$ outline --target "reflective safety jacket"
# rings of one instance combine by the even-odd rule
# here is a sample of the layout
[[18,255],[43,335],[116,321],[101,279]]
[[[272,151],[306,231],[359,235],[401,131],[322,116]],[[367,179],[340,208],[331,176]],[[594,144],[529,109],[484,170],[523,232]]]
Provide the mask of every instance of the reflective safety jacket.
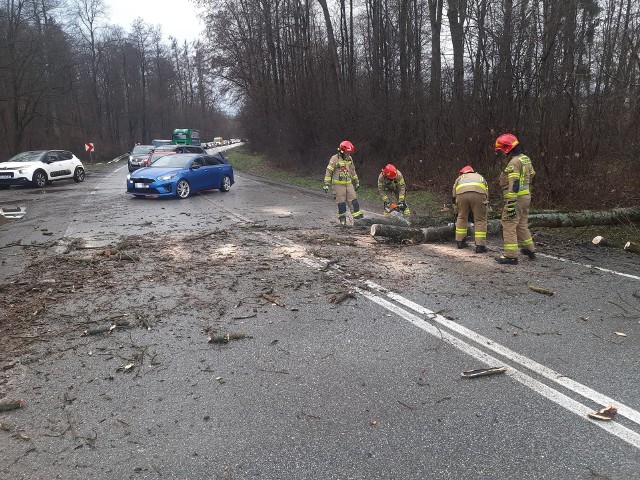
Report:
[[530,195],[530,183],[536,173],[529,157],[523,154],[519,154],[511,158],[503,172],[501,172],[499,179],[499,183],[503,193],[503,199],[508,200],[517,199],[518,196],[526,195]]
[[484,194],[488,197],[489,192],[487,183],[483,176],[474,172],[462,174],[457,178],[453,186],[452,198],[460,194],[467,192],[476,192]]
[[325,173],[324,182],[325,185],[330,185],[331,183],[341,185],[346,185],[350,183],[359,184],[359,180],[355,170],[355,167],[351,156],[338,153],[331,157]]
[[378,183],[378,191],[384,201],[388,201],[386,191],[388,191],[396,193],[399,201],[404,200],[406,191],[406,187],[405,180],[401,172],[397,169],[397,174],[395,178],[391,179],[386,177],[381,173],[379,175],[377,185]]

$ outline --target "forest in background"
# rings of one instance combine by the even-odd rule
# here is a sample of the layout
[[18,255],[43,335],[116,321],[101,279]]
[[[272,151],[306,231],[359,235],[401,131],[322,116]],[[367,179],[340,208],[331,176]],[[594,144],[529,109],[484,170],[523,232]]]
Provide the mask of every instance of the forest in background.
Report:
[[[7,0],[0,8],[0,125],[3,135],[0,151],[3,157],[21,150],[53,145],[77,151],[87,140],[110,147],[103,154],[119,154],[134,142],[166,137],[175,126],[200,128],[204,135],[249,136],[253,150],[267,154],[276,164],[322,175],[327,161],[341,140],[349,139],[357,146],[355,157],[360,176],[371,185],[383,164],[394,163],[406,174],[410,187],[447,191],[461,166],[471,163],[494,184],[501,166],[492,149],[496,135],[507,131],[517,134],[537,170],[533,201],[539,206],[600,207],[640,204],[640,55],[640,0],[209,0],[192,0],[204,12],[207,25],[199,42],[180,45],[174,40],[164,44],[158,28],[141,20],[128,32],[108,24],[103,0]],[[233,119],[226,114],[223,99],[232,97],[238,113]]]

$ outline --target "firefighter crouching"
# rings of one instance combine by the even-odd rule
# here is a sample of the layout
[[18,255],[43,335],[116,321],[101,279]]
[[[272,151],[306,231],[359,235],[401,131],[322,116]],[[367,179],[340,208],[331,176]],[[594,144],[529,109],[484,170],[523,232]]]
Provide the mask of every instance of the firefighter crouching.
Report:
[[468,243],[466,241],[469,215],[470,211],[473,216],[475,228],[475,237],[476,253],[482,253],[486,252],[488,194],[488,186],[486,181],[480,174],[475,172],[471,166],[467,165],[459,171],[459,176],[456,180],[453,186],[452,201],[457,209],[456,230],[456,240],[458,248],[466,248]]
[[350,155],[355,149],[352,143],[346,140],[340,143],[337,154],[331,157],[325,173],[323,190],[327,193],[330,185],[332,185],[334,198],[337,204],[338,210],[338,217],[340,224],[346,225],[347,204],[350,207],[354,220],[363,218],[363,214],[360,209],[358,201],[356,197],[356,192],[360,187],[359,181],[352,158]]
[[501,152],[508,160],[507,167],[500,173],[499,181],[505,203],[501,219],[504,246],[503,254],[495,260],[501,264],[518,264],[518,249],[532,260],[535,259],[534,244],[528,225],[528,217],[531,200],[530,185],[535,173],[530,158],[524,154],[517,138],[511,134],[503,134],[496,139],[495,146],[496,152]]
[[384,216],[389,216],[389,210],[393,204],[397,204],[397,209],[403,212],[405,216],[410,216],[410,210],[405,199],[406,187],[405,180],[401,172],[393,164],[387,164],[381,171],[378,178],[378,191],[383,200]]

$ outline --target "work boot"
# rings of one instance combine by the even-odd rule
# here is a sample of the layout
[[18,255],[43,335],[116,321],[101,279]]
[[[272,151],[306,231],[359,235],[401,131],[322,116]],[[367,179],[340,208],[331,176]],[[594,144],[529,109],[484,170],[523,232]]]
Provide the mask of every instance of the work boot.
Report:
[[346,225],[346,218],[344,217],[340,217],[339,220],[340,224],[342,225]]
[[466,239],[457,242],[457,248],[460,249],[466,248],[468,245]]
[[513,258],[502,256],[498,257],[496,257],[496,259],[497,263],[501,264],[516,265],[518,264],[518,260],[517,258]]
[[477,253],[483,253],[487,252],[487,250],[486,246],[482,245],[477,245],[475,251]]
[[520,249],[521,253],[529,257],[530,260],[534,260],[536,259],[536,255],[535,252],[527,249]]

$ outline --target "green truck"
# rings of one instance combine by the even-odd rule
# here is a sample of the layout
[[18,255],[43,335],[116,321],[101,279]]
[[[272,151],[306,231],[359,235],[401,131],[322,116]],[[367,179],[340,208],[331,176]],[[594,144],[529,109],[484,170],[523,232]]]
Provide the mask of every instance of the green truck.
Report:
[[172,144],[198,145],[201,145],[200,134],[199,130],[195,129],[186,129],[183,128],[179,129],[174,129],[172,135]]

